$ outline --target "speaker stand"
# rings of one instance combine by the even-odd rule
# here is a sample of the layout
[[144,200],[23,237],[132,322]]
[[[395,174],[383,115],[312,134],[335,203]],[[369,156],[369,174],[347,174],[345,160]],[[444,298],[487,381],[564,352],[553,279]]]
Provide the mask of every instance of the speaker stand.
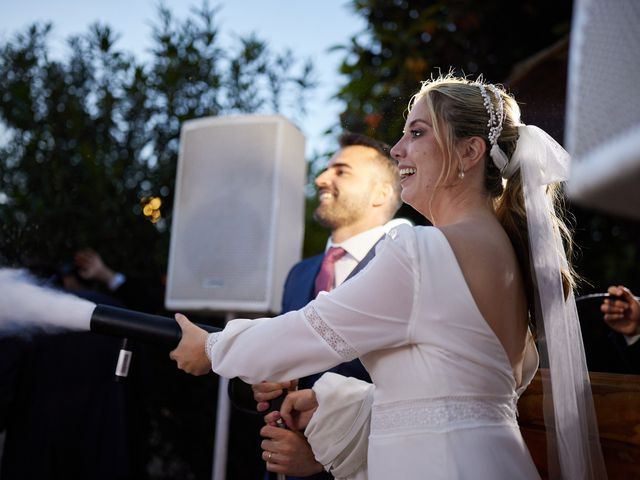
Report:
[[[215,433],[213,458],[212,467],[212,480],[226,480],[226,472],[228,448],[228,443],[230,419],[230,400],[228,394],[228,379],[220,376],[218,378],[218,392]],[[235,313],[231,312],[227,312],[225,316],[225,324],[236,317]]]

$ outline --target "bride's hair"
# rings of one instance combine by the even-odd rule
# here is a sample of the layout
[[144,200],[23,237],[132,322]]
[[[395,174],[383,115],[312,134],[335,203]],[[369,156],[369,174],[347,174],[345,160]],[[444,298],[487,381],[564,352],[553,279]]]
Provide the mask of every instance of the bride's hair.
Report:
[[[447,74],[425,81],[417,94],[409,102],[409,109],[424,98],[432,120],[435,138],[445,158],[436,186],[443,186],[460,163],[454,147],[459,140],[475,136],[482,138],[486,145],[484,186],[488,195],[493,199],[497,217],[508,235],[516,253],[524,279],[531,312],[533,315],[533,276],[530,264],[527,219],[520,170],[516,171],[509,179],[503,180],[500,171],[489,154],[492,146],[489,138],[492,119],[486,102],[490,101],[494,112],[503,111],[502,129],[497,139],[497,144],[509,160],[516,149],[520,122],[520,109],[514,98],[507,94],[503,88],[485,83],[481,78],[474,81]],[[547,193],[555,210],[552,215],[554,228],[561,237],[570,260],[573,244],[569,230],[564,220],[564,208],[560,184],[552,184],[547,187]],[[576,276],[570,265],[568,270],[562,272],[565,297],[575,285]],[[491,91],[491,95],[486,94],[487,89]],[[497,98],[498,93],[503,102]]]

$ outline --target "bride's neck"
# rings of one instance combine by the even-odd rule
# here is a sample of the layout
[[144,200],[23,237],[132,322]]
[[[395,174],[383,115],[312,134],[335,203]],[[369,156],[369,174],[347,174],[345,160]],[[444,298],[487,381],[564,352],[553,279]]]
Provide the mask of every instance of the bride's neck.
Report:
[[443,226],[461,222],[470,219],[487,218],[491,217],[495,218],[495,212],[492,199],[486,194],[470,194],[466,195],[459,195],[454,197],[443,195],[439,199],[435,199],[422,213],[431,221],[434,226]]

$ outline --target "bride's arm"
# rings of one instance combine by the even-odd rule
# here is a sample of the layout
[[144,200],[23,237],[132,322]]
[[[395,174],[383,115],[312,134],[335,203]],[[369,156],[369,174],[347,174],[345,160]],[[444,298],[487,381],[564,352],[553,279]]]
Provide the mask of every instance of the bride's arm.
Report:
[[388,239],[382,243],[377,255],[367,267],[352,279],[329,293],[324,293],[301,310],[287,313],[272,319],[265,318],[253,320],[241,319],[229,322],[223,332],[211,334],[207,337],[205,348],[201,331],[183,328],[183,338],[178,348],[170,355],[181,365],[204,364],[205,350],[216,373],[226,377],[238,377],[251,384],[266,380],[283,381],[322,371],[375,350],[403,345],[409,341],[411,321],[417,281],[414,232],[407,227],[408,232],[394,240]]

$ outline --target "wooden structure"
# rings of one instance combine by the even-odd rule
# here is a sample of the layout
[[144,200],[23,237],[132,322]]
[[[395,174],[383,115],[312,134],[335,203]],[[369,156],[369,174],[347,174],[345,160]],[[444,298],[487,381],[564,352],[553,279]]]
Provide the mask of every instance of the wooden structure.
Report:
[[[640,479],[640,375],[626,375],[590,372],[591,383],[598,424],[600,439],[609,480],[625,480]],[[533,381],[521,398],[518,405],[521,430],[536,465],[543,479],[548,478],[547,465],[546,436],[543,413],[542,376],[549,373],[544,369],[540,369]]]

